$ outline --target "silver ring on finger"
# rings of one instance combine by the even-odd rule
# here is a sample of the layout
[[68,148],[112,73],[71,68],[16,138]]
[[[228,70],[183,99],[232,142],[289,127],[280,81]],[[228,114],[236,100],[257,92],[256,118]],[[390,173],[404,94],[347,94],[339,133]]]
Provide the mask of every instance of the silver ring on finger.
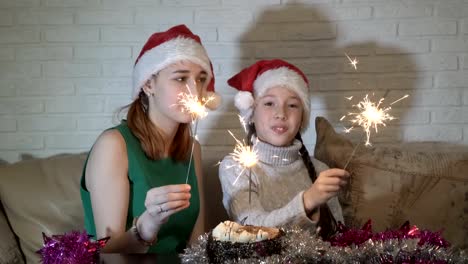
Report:
[[159,213],[161,213],[165,212],[160,204],[159,206],[158,204],[159,208]]

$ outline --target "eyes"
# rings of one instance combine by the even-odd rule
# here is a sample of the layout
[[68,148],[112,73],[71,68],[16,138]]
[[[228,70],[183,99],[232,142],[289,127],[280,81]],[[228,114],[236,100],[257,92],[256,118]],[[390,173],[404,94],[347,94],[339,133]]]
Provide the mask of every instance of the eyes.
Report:
[[[173,79],[177,82],[183,83],[187,83],[190,79],[190,77],[188,76],[177,76]],[[198,84],[205,84],[208,78],[207,76],[201,76],[197,78],[196,77],[195,82]]]
[[[273,107],[278,105],[279,104],[272,100],[267,100],[263,102],[262,105],[266,107]],[[295,102],[290,102],[285,105],[289,108],[299,108],[300,106],[300,104]]]

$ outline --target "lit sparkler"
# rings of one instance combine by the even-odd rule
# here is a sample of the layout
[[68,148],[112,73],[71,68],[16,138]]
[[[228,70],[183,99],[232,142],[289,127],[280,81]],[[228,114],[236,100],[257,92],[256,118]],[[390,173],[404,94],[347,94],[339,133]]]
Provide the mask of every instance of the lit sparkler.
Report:
[[188,93],[181,93],[178,95],[179,99],[179,104],[182,105],[182,112],[186,112],[191,114],[192,118],[192,122],[203,118],[208,114],[206,106],[210,101],[214,100],[214,96],[211,96],[207,98],[201,98],[201,101],[198,96],[191,93],[190,89],[187,84],[186,86],[188,91]]
[[232,132],[228,130],[231,136],[235,139],[236,143],[234,150],[230,155],[232,156],[233,160],[237,162],[242,168],[242,170],[237,177],[233,184],[235,184],[241,175],[242,175],[247,168],[249,171],[249,204],[251,200],[251,191],[252,185],[251,172],[251,168],[257,164],[258,158],[257,151],[255,150],[255,146],[251,146],[246,144],[235,137]]
[[[348,133],[353,129],[355,125],[362,127],[364,131],[366,138],[365,145],[367,146],[371,145],[370,140],[371,133],[371,129],[375,129],[375,133],[378,133],[378,126],[386,126],[385,122],[396,118],[392,116],[389,113],[393,104],[408,97],[410,95],[406,95],[393,102],[387,107],[383,108],[381,105],[388,92],[377,102],[372,102],[369,98],[367,94],[362,101],[358,102],[358,104],[352,106],[359,110],[359,112],[351,112],[347,114],[347,116],[352,116],[351,122],[354,125],[349,128],[345,128],[345,132]],[[346,52],[345,54],[351,64],[356,71],[358,62],[357,58],[352,59]],[[343,169],[345,169],[354,155],[357,148],[361,142],[362,138],[359,142],[355,147],[352,152],[350,157],[346,163]],[[345,97],[348,101],[352,100],[353,96]],[[343,121],[346,117],[346,114],[345,116],[341,117],[339,121]]]
[[186,183],[187,183],[193,157],[194,145],[197,138],[197,133],[198,123],[199,119],[205,118],[208,114],[206,106],[210,101],[214,100],[214,95],[207,98],[201,98],[201,100],[197,94],[192,94],[189,86],[186,83],[186,87],[189,93],[181,93],[178,95],[179,99],[179,103],[182,107],[182,112],[186,112],[190,114],[192,118],[192,123],[194,123],[194,129],[192,132],[192,145],[190,154],[189,159],[189,163],[186,176]]
[[[381,104],[383,103],[385,96],[376,102],[372,102],[366,93],[366,95],[363,100],[352,106],[360,110],[357,112],[351,112],[347,114],[347,115],[352,117],[351,121],[353,125],[355,125],[362,127],[365,133],[366,137],[365,145],[367,146],[371,145],[370,140],[371,134],[371,130],[374,129],[376,134],[378,131],[378,126],[386,126],[386,121],[390,121],[395,119],[389,112],[393,104],[408,97],[410,95],[406,95],[398,99],[393,102],[387,107],[382,107]],[[345,169],[355,152],[359,144],[357,144],[348,160],[343,168]],[[355,127],[353,126],[349,128],[345,128],[345,132],[348,133]],[[340,121],[345,120],[346,115],[340,119]],[[351,97],[345,99],[351,100],[353,98]]]

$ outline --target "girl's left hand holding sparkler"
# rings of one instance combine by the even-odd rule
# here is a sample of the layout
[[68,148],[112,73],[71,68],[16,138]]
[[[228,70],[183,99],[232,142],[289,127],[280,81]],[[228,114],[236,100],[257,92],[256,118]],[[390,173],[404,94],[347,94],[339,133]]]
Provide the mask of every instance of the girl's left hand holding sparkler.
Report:
[[350,175],[348,172],[342,169],[333,168],[331,169],[325,170],[320,173],[314,183],[304,192],[303,197],[304,207],[307,213],[312,213],[315,209],[320,207],[320,205],[324,204],[330,199],[335,196],[337,196],[341,189],[347,185]]

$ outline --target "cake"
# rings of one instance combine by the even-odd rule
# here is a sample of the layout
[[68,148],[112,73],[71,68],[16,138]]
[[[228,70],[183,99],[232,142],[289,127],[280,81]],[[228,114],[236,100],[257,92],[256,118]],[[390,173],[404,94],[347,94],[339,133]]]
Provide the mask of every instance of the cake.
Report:
[[231,259],[246,258],[257,258],[269,256],[273,254],[280,254],[282,249],[281,241],[280,239],[284,232],[277,228],[257,226],[248,225],[244,226],[234,222],[228,221],[224,221],[216,226],[209,235],[207,246],[207,255],[212,263],[223,263],[227,260]]

